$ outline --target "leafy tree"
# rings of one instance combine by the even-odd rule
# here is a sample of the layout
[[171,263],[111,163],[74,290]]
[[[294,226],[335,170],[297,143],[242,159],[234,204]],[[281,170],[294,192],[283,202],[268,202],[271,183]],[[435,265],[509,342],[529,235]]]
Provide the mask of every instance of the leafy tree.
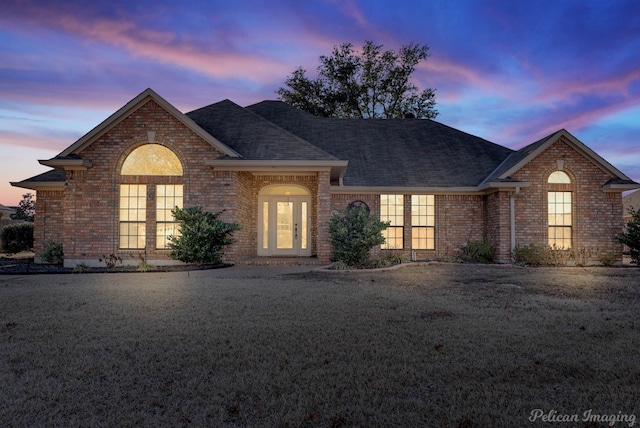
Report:
[[439,112],[435,108],[435,89],[428,88],[420,92],[417,86],[410,81],[418,63],[429,58],[429,46],[411,43],[400,48],[398,52],[382,50],[383,45],[376,45],[371,41],[365,41],[361,52],[356,52],[350,42],[334,47],[331,56],[320,56],[320,64],[317,69],[318,77],[314,79],[307,77],[306,70],[299,66],[285,81],[286,87],[282,87],[277,91],[281,100],[293,106],[318,116],[327,117],[360,118],[435,118]]
[[385,239],[381,232],[389,226],[390,222],[382,222],[372,215],[365,209],[361,207],[353,207],[348,209],[340,211],[330,219],[329,228],[330,240],[332,245],[333,255],[336,260],[344,262],[347,266],[364,266],[370,257],[370,250],[375,246],[384,243]]
[[621,243],[625,245],[628,249],[625,254],[630,256],[633,263],[640,266],[640,211],[637,211],[631,206],[628,211],[632,217],[632,219],[626,223],[624,230],[615,237]]
[[180,208],[176,207],[172,211],[173,216],[179,224],[180,234],[169,237],[169,247],[172,251],[169,257],[186,263],[209,264],[222,264],[223,247],[235,242],[231,237],[233,232],[240,229],[240,225],[233,223],[227,223],[217,219],[222,212],[215,213],[205,212],[200,207]]
[[19,206],[15,208],[16,213],[12,215],[12,218],[18,220],[23,220],[33,222],[35,214],[35,201],[33,193],[27,193],[22,195],[23,199],[19,202]]
[[33,223],[23,222],[22,223],[12,224],[3,227],[0,232],[1,251],[8,253],[18,253],[22,251],[28,251],[33,248],[34,240],[34,227]]

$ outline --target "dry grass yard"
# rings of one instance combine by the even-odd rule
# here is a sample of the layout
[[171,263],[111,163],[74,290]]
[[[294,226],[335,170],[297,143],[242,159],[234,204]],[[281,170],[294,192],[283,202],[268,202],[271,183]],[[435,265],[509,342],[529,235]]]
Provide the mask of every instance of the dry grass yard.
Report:
[[[640,273],[637,268],[585,268],[531,269],[514,267],[438,264],[382,272],[342,273],[307,272],[305,268],[243,267],[195,272],[0,276],[0,427],[136,426],[153,427],[200,426],[276,427],[403,426],[440,427],[633,426],[640,415]],[[533,422],[528,419],[536,408],[544,412],[547,422],[540,416]],[[582,420],[589,410],[600,422]],[[548,421],[552,418],[574,418],[573,422]]]

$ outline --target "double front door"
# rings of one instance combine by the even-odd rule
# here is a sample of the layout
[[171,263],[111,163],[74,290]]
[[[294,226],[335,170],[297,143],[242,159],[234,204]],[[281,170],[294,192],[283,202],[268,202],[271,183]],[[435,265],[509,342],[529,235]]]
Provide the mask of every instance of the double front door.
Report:
[[309,238],[310,218],[310,196],[276,195],[269,195],[259,197],[259,219],[258,256],[311,256],[311,243]]

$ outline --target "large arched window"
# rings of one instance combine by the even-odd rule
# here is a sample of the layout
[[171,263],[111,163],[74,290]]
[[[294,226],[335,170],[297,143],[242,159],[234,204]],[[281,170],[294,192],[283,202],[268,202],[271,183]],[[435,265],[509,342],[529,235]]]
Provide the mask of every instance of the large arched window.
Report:
[[561,171],[553,171],[555,172],[551,173],[548,179],[548,183],[553,184],[570,184],[571,180],[569,176],[565,172]]
[[138,175],[179,176],[183,175],[182,165],[179,159],[171,150],[164,146],[157,144],[147,144],[137,148],[128,155],[123,164],[121,170],[121,175]]
[[[550,186],[550,191],[548,191],[548,246],[559,249],[570,249],[572,245],[572,192],[568,191],[555,191],[555,187],[562,187],[560,186]],[[562,185],[571,184],[571,180],[568,174],[562,171],[554,171],[548,178],[548,184],[553,185]]]
[[[145,179],[145,184],[130,184],[126,182],[120,185],[119,236],[119,248],[127,250],[139,250],[147,248],[147,218],[153,216],[155,229],[155,249],[167,249],[169,236],[179,233],[178,225],[173,217],[171,210],[176,207],[183,208],[183,184],[175,184],[175,178],[170,183],[162,176],[183,176],[182,164],[174,152],[160,144],[146,144],[135,149],[125,159],[121,168],[121,176],[157,176],[157,179]],[[155,208],[147,204],[148,196],[152,196],[155,192]]]

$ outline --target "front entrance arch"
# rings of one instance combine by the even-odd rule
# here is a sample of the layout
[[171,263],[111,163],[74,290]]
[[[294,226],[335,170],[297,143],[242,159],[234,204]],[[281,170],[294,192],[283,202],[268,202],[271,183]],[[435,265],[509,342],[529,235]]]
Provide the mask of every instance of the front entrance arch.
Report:
[[259,206],[258,213],[258,256],[303,256],[307,257],[311,255],[310,223],[311,215],[311,196],[309,191],[302,186],[290,185],[275,185],[266,187],[260,191],[258,199]]

